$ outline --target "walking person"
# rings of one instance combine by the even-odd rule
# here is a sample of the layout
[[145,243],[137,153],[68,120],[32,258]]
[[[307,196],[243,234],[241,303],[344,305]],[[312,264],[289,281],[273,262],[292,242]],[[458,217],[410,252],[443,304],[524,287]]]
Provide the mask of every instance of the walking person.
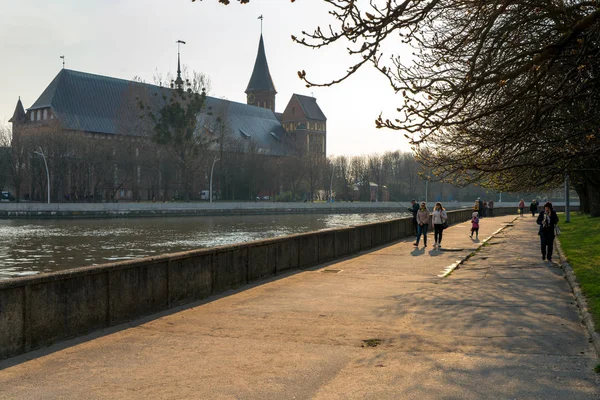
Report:
[[423,236],[424,247],[427,247],[427,235],[429,223],[429,212],[426,207],[426,203],[422,202],[419,209],[417,213],[417,234],[416,241],[413,245],[418,247],[421,235]]
[[479,224],[479,220],[478,216],[476,212],[473,212],[472,217],[471,223],[472,223],[470,238],[472,239],[473,238],[473,234],[474,232],[476,236],[476,240],[478,240]]
[[539,232],[538,233],[540,236],[542,259],[546,259],[550,262],[552,262],[553,248],[553,244],[555,237],[555,226],[560,221],[556,213],[553,209],[552,203],[548,202],[544,206],[544,210],[538,215],[537,222],[540,226]]
[[530,212],[532,213],[532,217],[535,217],[535,215],[538,211],[538,204],[539,204],[536,199],[533,199],[530,205]]
[[487,217],[487,211],[488,205],[487,201],[484,200],[483,202],[482,211],[482,217]]
[[408,211],[412,213],[413,217],[413,225],[415,229],[415,234],[419,234],[418,233],[417,214],[420,208],[419,206],[414,199],[412,200],[411,201],[411,207],[408,208]]
[[432,213],[432,223],[434,227],[434,248],[436,247],[441,250],[441,245],[443,233],[443,225],[447,220],[447,214],[441,203],[437,202],[434,209]]
[[518,205],[518,207],[519,213],[521,217],[523,216],[523,212],[525,205],[525,203],[523,199],[521,199]]
[[488,205],[488,211],[489,217],[493,217],[494,215],[494,202],[493,200],[489,200]]

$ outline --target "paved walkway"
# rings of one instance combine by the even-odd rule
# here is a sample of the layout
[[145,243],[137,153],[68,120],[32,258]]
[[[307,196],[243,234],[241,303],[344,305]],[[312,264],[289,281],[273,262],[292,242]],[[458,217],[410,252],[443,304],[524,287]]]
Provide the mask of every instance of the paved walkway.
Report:
[[[469,223],[453,226],[444,233],[444,252],[430,248],[413,248],[412,239],[317,268],[283,276],[189,307],[15,358],[0,363],[0,399],[429,399],[600,399],[597,376],[592,369],[598,362],[581,323],[577,306],[559,267],[542,261],[538,247],[537,227],[532,217],[516,218],[510,216],[482,219],[480,240],[497,234],[475,253],[480,243],[468,239]],[[440,277],[447,267],[473,253],[475,254],[446,277]]]

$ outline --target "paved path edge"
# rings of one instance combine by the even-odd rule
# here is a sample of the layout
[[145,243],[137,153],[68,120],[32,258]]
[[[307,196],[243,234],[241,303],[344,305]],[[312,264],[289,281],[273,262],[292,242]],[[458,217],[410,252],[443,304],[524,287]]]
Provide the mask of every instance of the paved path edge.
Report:
[[564,251],[561,246],[560,242],[557,237],[556,241],[556,245],[559,255],[561,268],[565,271],[566,279],[570,286],[575,297],[583,319],[584,324],[592,341],[597,357],[600,358],[600,334],[595,329],[595,325],[592,317],[588,309],[587,300],[580,287],[572,267],[568,261]]
[[[482,240],[473,251],[473,252],[463,257],[459,260],[450,266],[446,269],[445,269],[443,274],[437,276],[441,278],[445,278],[450,275],[453,271],[457,269],[468,260],[483,247],[486,243],[508,227],[512,225],[508,225],[513,224],[517,217],[515,217],[511,222],[500,228],[494,232],[488,237]],[[598,349],[595,350],[598,352]],[[442,247],[442,251],[444,250]]]

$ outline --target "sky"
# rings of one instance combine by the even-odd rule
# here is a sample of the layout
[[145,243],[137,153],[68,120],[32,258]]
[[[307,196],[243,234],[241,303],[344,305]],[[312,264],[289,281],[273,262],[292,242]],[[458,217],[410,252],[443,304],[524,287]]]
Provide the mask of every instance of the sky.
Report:
[[381,112],[390,119],[396,118],[395,109],[401,105],[402,98],[395,94],[384,77],[369,65],[346,81],[334,86],[307,88],[297,75],[298,70],[305,70],[309,79],[323,82],[340,77],[353,61],[343,46],[328,47],[316,50],[294,43],[290,35],[301,37],[301,31],[311,32],[319,25],[323,28],[336,22],[328,15],[326,2],[311,0],[251,0],[249,4],[241,5],[234,0],[227,7],[214,0],[192,2],[188,0],[21,0],[3,3],[0,19],[0,52],[3,60],[0,64],[0,124],[7,124],[20,97],[25,108],[30,107],[61,69],[63,54],[68,69],[131,80],[137,75],[151,84],[156,71],[164,73],[176,71],[177,39],[187,42],[181,46],[181,59],[188,69],[206,73],[211,79],[211,96],[246,103],[245,90],[251,75],[258,48],[261,26],[258,16],[263,15],[263,35],[268,65],[277,91],[276,112],[282,112],[293,93],[314,96],[327,118],[327,155],[357,155],[411,150],[402,132],[376,129],[374,121]]

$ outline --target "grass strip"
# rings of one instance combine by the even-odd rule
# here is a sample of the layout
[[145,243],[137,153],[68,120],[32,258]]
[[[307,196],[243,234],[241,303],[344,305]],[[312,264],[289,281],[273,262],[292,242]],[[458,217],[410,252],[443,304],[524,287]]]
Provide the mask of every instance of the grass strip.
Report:
[[600,218],[592,218],[588,216],[577,213],[571,213],[571,223],[565,223],[565,214],[559,214],[560,221],[559,225],[561,229],[562,233],[559,239],[566,256],[574,271],[582,291],[586,297],[588,304],[589,310],[593,318],[596,331],[599,331],[600,325]]

